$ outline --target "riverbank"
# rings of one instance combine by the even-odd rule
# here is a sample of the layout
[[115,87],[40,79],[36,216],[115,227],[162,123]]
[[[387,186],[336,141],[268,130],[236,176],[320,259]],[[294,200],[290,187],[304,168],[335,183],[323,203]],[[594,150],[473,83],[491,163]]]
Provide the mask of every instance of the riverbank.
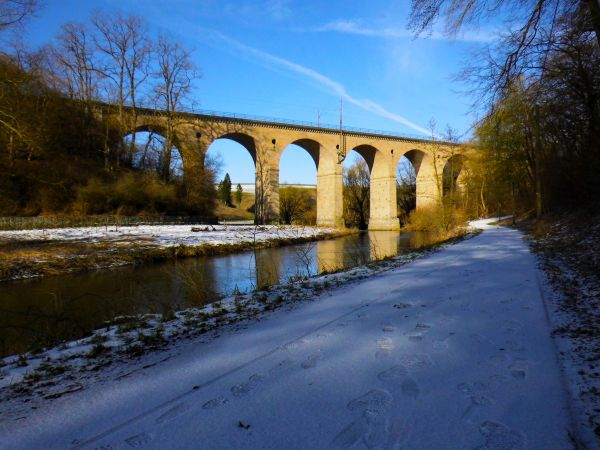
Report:
[[[90,358],[96,359],[93,368],[56,375],[54,379],[29,380],[29,394],[9,387],[2,389],[0,430],[10,448],[123,448],[142,445],[146,448],[188,448],[198,442],[210,442],[213,448],[310,448],[366,446],[370,448],[569,448],[573,432],[537,283],[535,261],[516,230],[485,226],[484,233],[414,261],[371,274],[368,267],[355,270],[369,278],[335,287],[337,273],[321,277],[320,290],[307,301],[295,301],[307,288],[299,281],[272,312],[263,310],[251,320],[228,323],[230,311],[221,315],[224,324],[216,330],[184,338],[181,333],[174,342],[122,364],[117,354],[99,348]],[[275,290],[259,293],[270,305],[276,302]],[[395,265],[393,258],[380,266]],[[172,329],[168,322],[162,330]]]
[[345,285],[397,268],[418,258],[422,258],[440,249],[477,234],[476,230],[460,229],[453,238],[424,247],[418,251],[377,261],[348,270],[329,273],[310,278],[306,277],[287,284],[279,285],[247,293],[238,292],[220,301],[201,308],[192,308],[176,312],[171,311],[164,315],[149,314],[116,318],[89,336],[45,350],[4,358],[0,363],[0,399],[16,398],[18,402],[28,403],[33,400],[42,401],[61,396],[71,391],[69,387],[75,378],[77,385],[83,386],[96,377],[101,370],[108,367],[130,368],[154,353],[159,355],[176,347],[183,342],[204,337],[211,339],[224,329],[243,325],[253,318],[266,317],[272,311],[283,307],[292,308]]
[[0,231],[0,282],[4,281],[44,276],[51,276],[80,271],[103,269],[127,265],[146,263],[176,258],[220,255],[262,248],[281,246],[317,240],[333,238],[355,233],[355,230],[338,230],[331,228],[282,226],[189,225],[142,225],[144,226],[63,228],[39,230]]
[[585,430],[592,430],[598,442],[600,438],[600,213],[580,212],[548,216],[537,226],[532,222],[522,222],[517,225],[529,234],[531,246],[538,258],[551,287],[544,292],[550,307],[550,316],[553,327],[552,331],[559,348],[559,356],[570,386],[572,400],[581,428]]

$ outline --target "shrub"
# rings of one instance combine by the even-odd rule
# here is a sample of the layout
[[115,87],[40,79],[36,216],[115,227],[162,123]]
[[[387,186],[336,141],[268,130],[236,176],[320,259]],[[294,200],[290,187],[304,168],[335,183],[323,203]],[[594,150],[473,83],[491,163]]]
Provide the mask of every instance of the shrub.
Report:
[[411,213],[408,229],[415,231],[428,231],[432,232],[445,233],[462,224],[466,220],[466,216],[463,211],[451,206],[438,203],[418,208]]

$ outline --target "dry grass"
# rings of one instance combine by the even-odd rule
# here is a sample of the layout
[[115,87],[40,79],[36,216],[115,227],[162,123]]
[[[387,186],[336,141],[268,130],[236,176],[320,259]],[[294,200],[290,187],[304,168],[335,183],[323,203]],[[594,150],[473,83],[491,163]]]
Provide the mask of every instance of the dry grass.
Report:
[[[223,220],[253,220],[255,215],[247,210],[252,208],[255,202],[255,194],[243,193],[241,204],[233,207],[228,207],[219,201],[215,210],[214,215]],[[231,194],[234,198],[235,195]]]

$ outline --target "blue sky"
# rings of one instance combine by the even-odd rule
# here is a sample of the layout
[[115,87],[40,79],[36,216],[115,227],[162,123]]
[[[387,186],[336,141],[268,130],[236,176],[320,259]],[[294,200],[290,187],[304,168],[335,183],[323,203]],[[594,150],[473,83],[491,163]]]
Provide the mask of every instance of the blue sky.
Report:
[[[71,21],[87,23],[93,9],[139,14],[148,21],[152,33],[166,31],[194,50],[193,57],[202,74],[195,87],[192,102],[196,108],[316,122],[318,114],[322,123],[336,124],[339,120],[340,97],[344,105],[344,124],[351,126],[418,135],[425,133],[432,118],[436,121],[440,132],[448,125],[466,137],[475,118],[470,111],[470,99],[464,94],[465,86],[452,80],[471,51],[490,41],[490,34],[480,30],[469,30],[452,40],[435,31],[430,38],[414,39],[406,29],[409,1],[371,1],[262,0],[252,1],[230,0],[46,0],[42,8],[26,29],[29,42],[33,45],[41,45],[53,39],[62,24]],[[225,140],[216,142],[208,151],[223,156],[224,168],[235,182],[248,182],[254,180],[251,157],[237,144]],[[302,150],[290,147],[283,154],[280,173],[281,182],[314,183],[316,175],[313,160]]]

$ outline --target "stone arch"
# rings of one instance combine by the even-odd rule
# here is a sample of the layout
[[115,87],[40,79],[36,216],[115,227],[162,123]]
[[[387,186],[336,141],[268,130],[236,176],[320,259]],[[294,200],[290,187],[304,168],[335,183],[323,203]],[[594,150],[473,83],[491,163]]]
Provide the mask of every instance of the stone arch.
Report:
[[[316,191],[316,208],[317,216],[316,218],[317,224],[321,224],[323,218],[326,214],[323,208],[327,207],[327,195],[324,196],[327,187],[323,186],[323,177],[321,176],[326,168],[326,164],[320,164],[323,147],[321,143],[311,138],[300,138],[291,141],[284,145],[282,145],[278,160],[278,175],[280,175],[281,167],[281,161],[286,150],[290,145],[294,145],[303,149],[311,158],[315,165],[317,186]],[[279,208],[280,218],[285,220],[286,210],[281,209],[282,204],[281,195],[281,191],[279,191]]]
[[416,177],[416,209],[432,204],[439,196],[439,190],[437,182],[433,158],[428,152],[417,148],[413,148],[404,152],[402,155],[406,157],[411,163],[415,171]]
[[[322,145],[317,141],[313,139],[307,138],[301,138],[293,141],[286,145],[283,149],[287,148],[288,145],[293,144],[298,146],[302,148],[310,155],[314,162],[317,170],[318,171]],[[279,156],[281,157],[283,153]]]
[[277,221],[279,201],[278,196],[278,158],[272,150],[278,147],[277,139],[259,134],[255,136],[245,130],[225,130],[210,134],[210,138],[206,137],[203,159],[214,141],[226,139],[236,142],[246,149],[250,155],[254,164],[255,174],[255,204],[254,211],[256,224],[271,223]]
[[395,172],[391,166],[390,161],[380,149],[370,144],[359,144],[351,148],[363,157],[366,162],[370,172],[370,202],[369,229],[395,229],[399,228],[399,222],[397,217],[396,204],[396,191]]
[[464,172],[463,168],[466,160],[466,156],[458,154],[450,157],[445,162],[443,170],[443,195],[444,197],[453,195],[455,193],[460,193],[461,189],[461,176]]
[[216,140],[223,139],[228,139],[233,141],[243,146],[249,153],[253,160],[255,165],[257,161],[257,150],[256,141],[254,137],[249,134],[240,132],[225,132],[225,133],[217,135],[211,140],[207,147],[207,150]]
[[404,225],[408,220],[410,214],[416,207],[416,193],[417,175],[420,164],[424,156],[419,150],[411,150],[401,155],[396,164],[396,171],[397,213],[401,225]]
[[[123,139],[129,136],[137,136],[138,133],[152,133],[166,140],[166,127],[161,124],[158,124],[149,122],[138,125],[133,130],[127,130],[123,136],[119,136],[115,145],[117,146],[121,144]],[[186,149],[176,132],[174,132],[173,137],[172,148],[169,155],[169,161],[173,156],[174,151],[179,160],[181,158],[181,176],[184,176],[187,171],[190,161],[194,156],[186,152]],[[130,163],[132,163],[136,155],[128,155],[131,158]],[[143,151],[147,150],[147,147],[142,150]]]

